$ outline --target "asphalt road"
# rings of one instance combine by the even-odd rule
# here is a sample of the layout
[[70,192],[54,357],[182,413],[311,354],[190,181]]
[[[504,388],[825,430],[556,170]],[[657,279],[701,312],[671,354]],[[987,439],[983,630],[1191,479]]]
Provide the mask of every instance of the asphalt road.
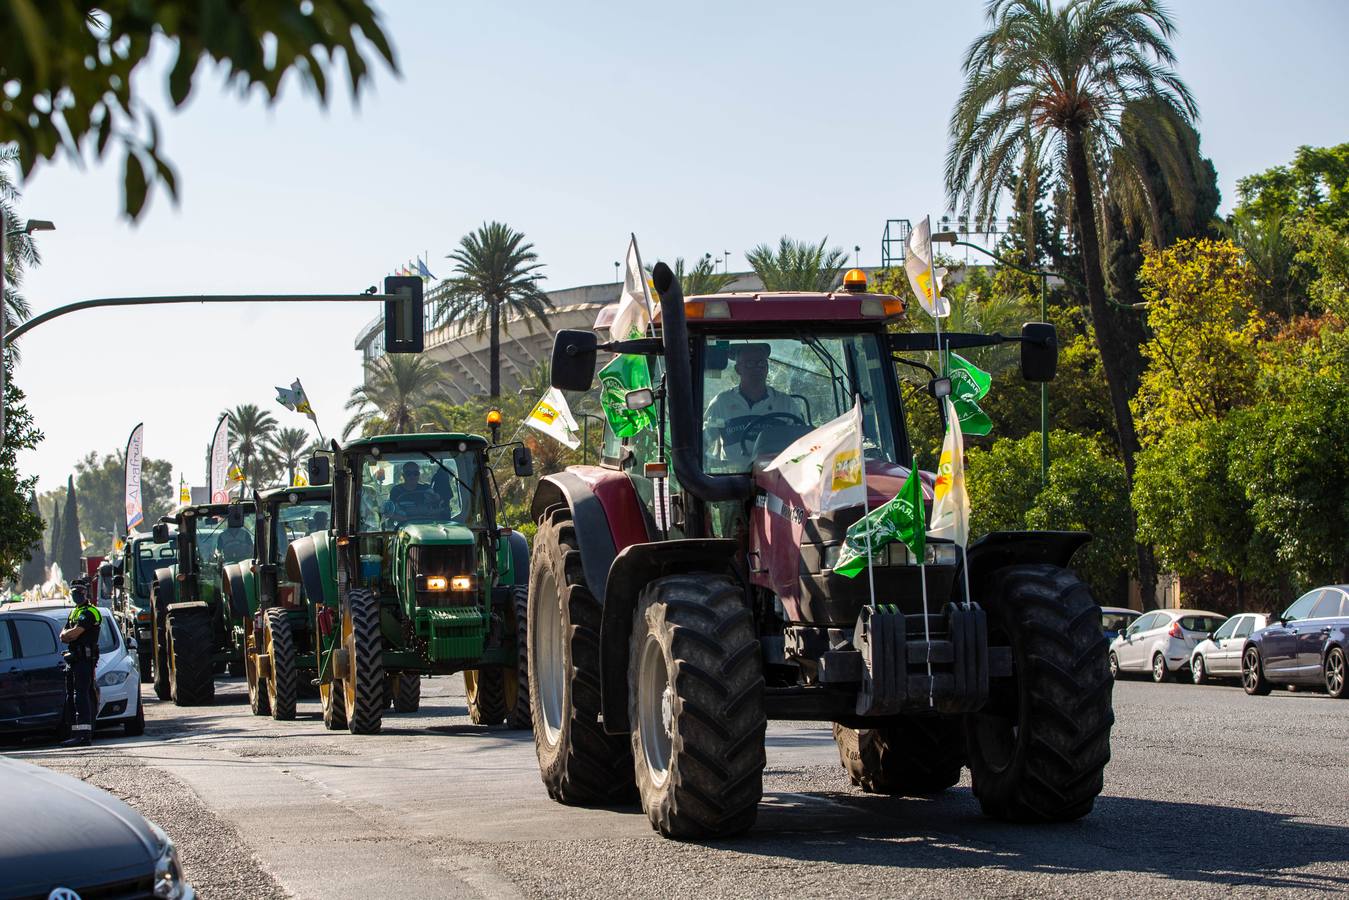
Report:
[[1116,688],[1117,723],[1105,792],[1090,817],[1064,826],[1011,826],[984,819],[965,782],[933,801],[867,796],[847,784],[827,726],[770,724],[765,797],[755,831],[737,840],[686,845],[660,839],[638,809],[573,809],[550,802],[540,782],[530,735],[469,725],[458,678],[425,681],[420,714],[387,716],[382,735],[361,737],[323,731],[316,701],[302,703],[300,721],[284,724],[250,716],[241,682],[221,679],[216,705],[188,710],[149,699],[144,738],[105,737],[91,751],[71,752],[28,744],[5,752],[92,780],[160,822],[179,844],[188,878],[208,897],[684,896],[689,897],[827,896],[1161,896],[1343,894],[1349,891],[1349,704],[1308,692],[1250,698],[1234,687],[1122,682]]

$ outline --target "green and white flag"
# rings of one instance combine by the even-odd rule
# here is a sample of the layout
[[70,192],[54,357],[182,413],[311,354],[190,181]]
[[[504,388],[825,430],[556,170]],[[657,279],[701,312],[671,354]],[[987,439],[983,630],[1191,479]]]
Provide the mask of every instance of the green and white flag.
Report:
[[903,542],[919,561],[924,558],[926,539],[925,510],[916,461],[896,497],[877,508],[848,528],[834,572],[850,578],[855,577],[865,569],[869,561],[868,550],[870,546],[870,561],[882,558],[886,547],[896,541]]
[[642,431],[656,428],[657,418],[653,407],[637,410],[628,409],[626,402],[627,392],[652,387],[647,361],[644,356],[632,354],[621,354],[599,371],[600,402],[610,426],[618,438],[634,436]]
[[976,402],[988,393],[991,383],[991,375],[975,366],[957,354],[951,353],[948,373],[952,385],[951,398],[959,420],[962,433],[968,435],[988,435],[992,428],[991,420]]

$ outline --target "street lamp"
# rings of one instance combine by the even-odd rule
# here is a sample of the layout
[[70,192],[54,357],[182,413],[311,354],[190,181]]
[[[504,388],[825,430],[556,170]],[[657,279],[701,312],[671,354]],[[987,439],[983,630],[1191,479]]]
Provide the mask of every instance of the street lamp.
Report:
[[18,234],[30,235],[39,231],[55,231],[55,226],[51,221],[30,219],[22,229],[8,230],[4,211],[0,209],[0,446],[3,446],[5,423],[5,408],[4,399],[6,390],[7,374],[5,354],[5,336],[7,321],[7,308],[4,301],[4,254],[8,238]]

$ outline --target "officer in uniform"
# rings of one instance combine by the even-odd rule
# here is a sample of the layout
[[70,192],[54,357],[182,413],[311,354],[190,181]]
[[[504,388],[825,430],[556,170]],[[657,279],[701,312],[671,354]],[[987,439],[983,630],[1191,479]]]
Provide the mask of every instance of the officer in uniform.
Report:
[[75,606],[69,614],[66,626],[60,634],[61,641],[69,645],[69,655],[73,685],[76,722],[73,728],[73,735],[67,746],[90,746],[97,707],[97,691],[95,675],[102,618],[102,612],[88,599],[85,585],[78,581],[71,588]]

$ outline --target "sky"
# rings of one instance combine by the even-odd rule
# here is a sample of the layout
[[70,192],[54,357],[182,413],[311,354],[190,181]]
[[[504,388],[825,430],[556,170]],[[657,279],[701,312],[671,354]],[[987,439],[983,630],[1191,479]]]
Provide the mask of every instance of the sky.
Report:
[[[22,289],[35,311],[94,297],[167,294],[360,292],[419,254],[439,277],[458,238],[485,221],[501,220],[528,235],[545,266],[546,290],[610,281],[634,231],[647,261],[730,252],[731,271],[744,270],[744,250],[785,234],[861,249],[861,264],[876,265],[886,219],[940,216],[948,207],[941,179],[949,114],[961,85],[961,57],[983,24],[983,2],[643,2],[448,3],[383,0],[377,3],[397,53],[400,75],[380,66],[357,107],[340,91],[325,111],[293,84],[274,106],[225,86],[218,70],[201,79],[185,109],[168,111],[164,48],[137,73],[136,92],[160,114],[162,149],[179,170],[179,204],[159,193],[135,226],[120,216],[120,158],[43,166],[22,187],[19,215],[55,221],[57,231],[39,236],[44,265],[28,274]],[[247,401],[264,406],[285,426],[308,427],[308,420],[276,404],[274,387],[301,377],[328,437],[341,432],[347,395],[362,375],[354,337],[380,310],[370,305],[190,306],[85,311],[44,324],[23,339],[16,378],[47,438],[19,461],[45,491],[60,485],[85,453],[119,450],[136,423],[145,421],[145,455],[169,460],[192,484],[204,483],[205,449],[221,410]],[[1216,163],[1225,211],[1231,207],[1237,178],[1289,161],[1298,146],[1349,141],[1348,4],[1337,0],[1176,0],[1178,70],[1198,102],[1203,153]]]

